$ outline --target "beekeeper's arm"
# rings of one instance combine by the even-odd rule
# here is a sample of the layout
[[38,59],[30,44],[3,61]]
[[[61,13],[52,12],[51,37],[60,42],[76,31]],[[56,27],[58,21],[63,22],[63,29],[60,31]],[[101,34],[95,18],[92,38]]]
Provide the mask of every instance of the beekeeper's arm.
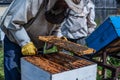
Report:
[[16,2],[14,2],[14,3],[11,7],[5,19],[4,24],[5,26],[17,42],[22,48],[22,51],[23,55],[32,55],[36,54],[36,48],[30,39],[26,31],[27,30],[25,30],[23,25],[27,23],[28,23],[28,21],[34,17],[35,17],[36,13],[37,14],[40,4],[41,6],[42,0],[35,0],[35,3],[34,0],[16,0]]
[[88,29],[88,36],[90,34],[95,30],[96,26],[96,22],[94,21],[95,17],[95,5],[94,7],[93,3],[88,3],[88,7],[91,7],[89,9],[90,11],[87,17],[87,21]]

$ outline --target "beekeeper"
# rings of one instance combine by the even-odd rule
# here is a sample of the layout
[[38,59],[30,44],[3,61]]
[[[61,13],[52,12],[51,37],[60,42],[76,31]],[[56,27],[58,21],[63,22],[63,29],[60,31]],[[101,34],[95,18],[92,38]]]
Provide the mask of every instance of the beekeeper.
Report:
[[37,50],[43,48],[44,43],[38,40],[38,36],[43,35],[48,35],[53,32],[55,28],[54,27],[55,25],[48,22],[45,18],[45,12],[51,9],[57,1],[58,0],[14,0],[8,8],[4,14],[1,21],[1,28],[5,34],[4,43],[4,66],[5,76],[5,80],[21,80],[20,69],[20,58],[24,55],[33,55],[37,54]]
[[70,41],[84,45],[85,45],[85,39],[88,35],[92,33],[96,27],[96,24],[94,20],[95,18],[95,7],[92,1],[90,0],[65,0],[68,6],[68,8],[66,12],[67,17],[66,18],[62,24],[61,23],[61,27],[58,31],[60,32],[57,34],[60,38],[60,36],[64,36],[68,38],[69,41],[70,39]]

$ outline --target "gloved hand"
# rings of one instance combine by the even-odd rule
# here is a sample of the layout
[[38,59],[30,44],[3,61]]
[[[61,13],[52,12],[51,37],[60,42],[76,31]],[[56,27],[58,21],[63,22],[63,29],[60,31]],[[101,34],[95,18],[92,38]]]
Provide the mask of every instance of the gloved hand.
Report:
[[51,44],[45,43],[43,51],[44,54],[52,53],[57,52],[57,47]]
[[22,54],[25,55],[33,55],[37,54],[37,49],[34,45],[33,42],[30,42],[28,43],[22,47]]

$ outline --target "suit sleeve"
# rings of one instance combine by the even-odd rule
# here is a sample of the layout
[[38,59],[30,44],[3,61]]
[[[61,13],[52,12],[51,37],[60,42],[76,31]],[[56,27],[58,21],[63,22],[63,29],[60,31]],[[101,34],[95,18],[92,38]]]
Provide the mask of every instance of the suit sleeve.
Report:
[[95,30],[96,26],[96,22],[94,21],[95,17],[95,14],[94,5],[90,4],[91,8],[90,6],[89,11],[90,11],[87,17],[87,21],[88,29],[88,34],[90,34]]
[[4,25],[14,38],[20,46],[24,46],[26,44],[30,42],[30,38],[27,33],[25,29],[25,26],[22,25],[29,23],[27,22],[36,16],[34,15],[38,14],[37,13],[43,1],[44,0],[16,0],[9,10],[5,18]]

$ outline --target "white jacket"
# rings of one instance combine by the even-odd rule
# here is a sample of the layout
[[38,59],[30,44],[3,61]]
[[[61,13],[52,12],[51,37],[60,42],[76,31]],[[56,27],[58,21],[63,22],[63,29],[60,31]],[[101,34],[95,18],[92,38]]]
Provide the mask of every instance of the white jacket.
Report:
[[[41,5],[45,3],[43,2],[48,0],[14,0],[11,4],[8,9],[3,16],[1,24],[1,28],[12,42],[14,42],[20,45],[21,46],[22,46],[31,41],[33,41],[33,42],[37,48],[41,48],[43,46],[43,42],[42,42],[38,40],[38,36],[43,35],[49,35],[50,32],[51,34],[51,31],[54,25],[47,22],[44,15],[45,11],[51,9],[51,8],[54,4],[57,1],[55,0],[49,0],[49,3],[46,5]],[[36,16],[36,15],[38,11],[40,7],[40,12],[37,17],[31,25],[27,27],[25,26],[24,25],[24,24],[28,24],[28,20],[29,21]]]
[[61,36],[66,36],[67,38],[76,39],[77,39],[88,36],[89,34],[93,32],[96,27],[96,24],[94,20],[95,18],[94,4],[90,1],[92,0],[80,0],[82,1],[78,4],[73,3],[73,1],[71,0],[65,0],[69,7],[66,13],[68,16],[61,25],[61,29],[60,29],[58,34],[59,38]]

